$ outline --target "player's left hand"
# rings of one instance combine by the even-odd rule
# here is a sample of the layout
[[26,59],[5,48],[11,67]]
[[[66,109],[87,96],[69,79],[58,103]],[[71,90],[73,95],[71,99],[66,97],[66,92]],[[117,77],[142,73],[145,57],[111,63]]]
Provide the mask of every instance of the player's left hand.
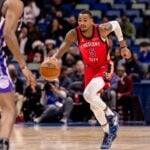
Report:
[[121,49],[121,56],[125,59],[129,59],[131,56],[131,51],[126,47],[122,48]]
[[35,91],[36,81],[35,75],[26,67],[27,68],[22,69],[22,71],[24,75],[26,78],[27,82],[27,86],[31,86],[32,90]]

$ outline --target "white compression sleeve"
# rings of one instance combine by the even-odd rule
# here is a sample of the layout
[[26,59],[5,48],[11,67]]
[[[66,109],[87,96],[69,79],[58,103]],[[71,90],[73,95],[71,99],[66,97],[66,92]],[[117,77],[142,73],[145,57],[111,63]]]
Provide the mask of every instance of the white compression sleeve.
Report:
[[116,36],[117,36],[117,38],[119,42],[123,40],[123,36],[121,28],[118,22],[116,21],[111,21],[109,22],[112,26],[112,31],[114,31]]

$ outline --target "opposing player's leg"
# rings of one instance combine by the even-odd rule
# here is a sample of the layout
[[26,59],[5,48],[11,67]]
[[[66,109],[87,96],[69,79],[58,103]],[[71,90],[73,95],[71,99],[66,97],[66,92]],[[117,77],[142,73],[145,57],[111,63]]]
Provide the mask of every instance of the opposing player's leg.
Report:
[[110,148],[112,140],[115,138],[114,134],[117,134],[111,132],[109,124],[108,124],[106,116],[112,117],[115,116],[114,114],[106,105],[100,97],[100,95],[99,91],[104,88],[105,83],[102,77],[95,77],[97,78],[93,78],[87,86],[84,91],[84,97],[89,104],[90,104],[91,108],[100,124],[101,124],[103,129],[105,133],[104,139],[102,144],[101,148]]
[[6,78],[0,81],[1,82],[0,85],[0,106],[2,110],[1,122],[0,135],[0,150],[8,150],[9,148],[9,140],[12,130],[14,122],[16,116],[15,113],[16,115],[16,110],[14,98],[14,93],[12,91],[12,86],[9,80],[8,78],[7,80],[7,76]]

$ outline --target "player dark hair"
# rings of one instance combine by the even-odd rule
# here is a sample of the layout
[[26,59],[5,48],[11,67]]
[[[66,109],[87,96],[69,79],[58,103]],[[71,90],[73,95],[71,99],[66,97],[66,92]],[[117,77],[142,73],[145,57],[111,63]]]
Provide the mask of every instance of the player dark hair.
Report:
[[88,10],[83,10],[78,14],[87,14],[91,17],[89,18],[93,18],[92,13]]

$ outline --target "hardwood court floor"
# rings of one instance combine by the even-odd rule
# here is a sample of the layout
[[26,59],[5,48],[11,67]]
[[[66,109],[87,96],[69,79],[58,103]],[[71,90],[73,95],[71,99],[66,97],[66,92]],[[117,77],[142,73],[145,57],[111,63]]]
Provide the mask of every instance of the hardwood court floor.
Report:
[[[31,127],[19,126],[15,126],[14,129],[11,139],[11,149],[9,150],[100,150],[99,146],[101,142],[103,134],[102,135],[102,130],[98,127],[67,127],[63,126],[59,127],[43,127],[37,126]],[[111,150],[150,150],[150,127],[120,127],[118,137],[113,144]]]

